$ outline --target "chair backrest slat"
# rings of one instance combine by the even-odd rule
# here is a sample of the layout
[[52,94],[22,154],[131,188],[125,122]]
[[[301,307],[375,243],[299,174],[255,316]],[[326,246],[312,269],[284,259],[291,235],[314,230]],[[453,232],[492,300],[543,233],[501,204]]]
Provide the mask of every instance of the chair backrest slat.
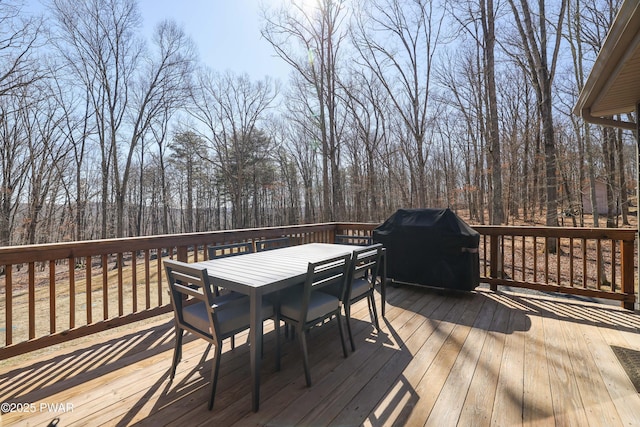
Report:
[[366,277],[370,280],[375,280],[378,274],[378,271],[382,254],[383,245],[379,243],[353,252],[349,277],[346,288],[346,295],[350,295],[352,282],[356,278]]
[[276,238],[272,239],[262,240],[255,241],[256,251],[258,252],[285,247],[291,246],[291,238],[287,236],[285,237]]
[[209,260],[214,259],[245,254],[254,252],[252,242],[242,242],[240,243],[236,243],[213,246],[209,247],[208,250]]
[[355,245],[371,245],[374,239],[370,236],[346,235],[338,234],[334,238],[334,243],[338,244]]
[[183,285],[175,281],[172,286],[176,292],[186,295],[204,302],[205,298],[204,294],[199,289],[195,289],[188,286]]

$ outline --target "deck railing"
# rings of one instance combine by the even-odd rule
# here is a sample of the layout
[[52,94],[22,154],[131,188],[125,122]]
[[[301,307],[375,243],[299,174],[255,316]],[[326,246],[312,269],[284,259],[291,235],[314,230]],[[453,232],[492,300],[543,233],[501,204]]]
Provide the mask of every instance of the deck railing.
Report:
[[[209,247],[228,243],[249,242],[284,236],[289,236],[293,244],[316,242],[334,242],[336,236],[370,237],[377,224],[345,223],[320,224],[90,241],[10,247],[0,248],[0,323],[0,360],[165,313],[171,311],[161,260],[168,257],[186,261],[204,260]],[[478,226],[477,230],[481,233],[480,252],[481,280],[494,288],[503,285],[577,294],[617,300],[632,310],[635,299],[634,288],[634,230],[556,228],[534,227],[529,228]],[[544,251],[545,239],[556,238],[560,243],[560,256]]]
[[622,306],[628,309],[634,309],[635,297],[635,246],[636,230],[630,229],[582,228],[474,226],[481,235],[480,250],[481,276],[483,281],[490,284],[494,290],[500,285],[614,300],[620,301]]

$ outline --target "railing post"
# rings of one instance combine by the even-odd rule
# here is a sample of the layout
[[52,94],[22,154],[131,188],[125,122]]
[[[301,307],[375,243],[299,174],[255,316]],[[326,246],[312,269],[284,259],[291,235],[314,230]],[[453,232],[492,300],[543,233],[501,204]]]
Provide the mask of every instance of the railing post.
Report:
[[[499,243],[499,236],[491,234],[490,243],[490,278],[499,278]],[[497,291],[497,284],[491,283],[489,288],[493,291]]]
[[635,294],[634,278],[634,241],[623,240],[621,243],[621,271],[622,293],[634,295],[634,299],[631,301],[623,301],[621,304],[622,307],[629,310],[634,310],[635,301],[637,297]]
[[13,327],[13,281],[12,277],[13,265],[9,264],[10,265],[5,265],[5,332],[6,336],[5,340],[6,346],[13,344],[13,339],[12,335]]
[[183,262],[188,262],[188,251],[186,246],[178,246],[177,249],[177,260]]

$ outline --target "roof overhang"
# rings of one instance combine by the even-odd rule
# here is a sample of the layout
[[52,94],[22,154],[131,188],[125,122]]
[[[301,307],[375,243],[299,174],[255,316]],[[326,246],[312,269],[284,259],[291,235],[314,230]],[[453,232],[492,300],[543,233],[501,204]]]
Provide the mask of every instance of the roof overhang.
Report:
[[589,76],[579,96],[573,112],[588,122],[608,126],[614,126],[637,131],[637,123],[621,120],[614,120],[613,116],[622,115],[636,111],[640,102],[640,0],[625,0],[622,5],[612,25],[599,53]]

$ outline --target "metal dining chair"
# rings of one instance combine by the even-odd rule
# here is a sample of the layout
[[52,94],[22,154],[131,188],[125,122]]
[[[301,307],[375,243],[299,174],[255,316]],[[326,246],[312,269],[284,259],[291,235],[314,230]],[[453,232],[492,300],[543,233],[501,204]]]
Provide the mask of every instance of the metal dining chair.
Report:
[[[229,257],[246,254],[254,252],[253,244],[250,242],[242,242],[236,243],[226,244],[208,247],[208,259],[210,260]],[[215,296],[220,298],[220,287],[213,283],[212,288]],[[227,294],[229,298],[239,297],[243,295],[236,292],[231,291]],[[231,335],[230,339],[232,348],[235,348],[235,337]]]
[[309,263],[304,286],[294,288],[282,295],[279,305],[279,311],[276,317],[293,327],[299,337],[307,386],[311,387],[311,379],[306,336],[308,331],[316,326],[325,324],[324,320],[336,317],[338,325],[344,357],[348,356],[346,348],[341,317],[341,298],[321,291],[326,288],[333,286],[344,290],[350,262],[350,255],[344,255],[319,262]]
[[383,244],[376,244],[353,252],[351,262],[349,276],[344,294],[343,303],[344,307],[348,333],[352,349],[355,352],[355,345],[351,329],[350,318],[351,320],[351,305],[365,298],[367,298],[371,323],[375,326],[376,330],[380,330],[375,300],[375,284],[377,279],[382,256],[383,248]]
[[[173,380],[177,366],[182,356],[182,345],[184,330],[210,343],[201,358],[203,362],[211,346],[215,346],[211,377],[211,391],[208,406],[209,411],[213,408],[220,364],[222,344],[223,340],[249,328],[250,322],[250,300],[247,296],[230,298],[226,296],[215,298],[212,293],[206,269],[199,269],[183,262],[171,260],[165,260],[164,262],[174,314],[175,332],[175,344],[170,379]],[[273,306],[264,300],[261,315],[264,320],[275,316]],[[276,338],[279,334],[279,322],[275,322]],[[277,342],[277,354],[279,358],[279,342]]]

